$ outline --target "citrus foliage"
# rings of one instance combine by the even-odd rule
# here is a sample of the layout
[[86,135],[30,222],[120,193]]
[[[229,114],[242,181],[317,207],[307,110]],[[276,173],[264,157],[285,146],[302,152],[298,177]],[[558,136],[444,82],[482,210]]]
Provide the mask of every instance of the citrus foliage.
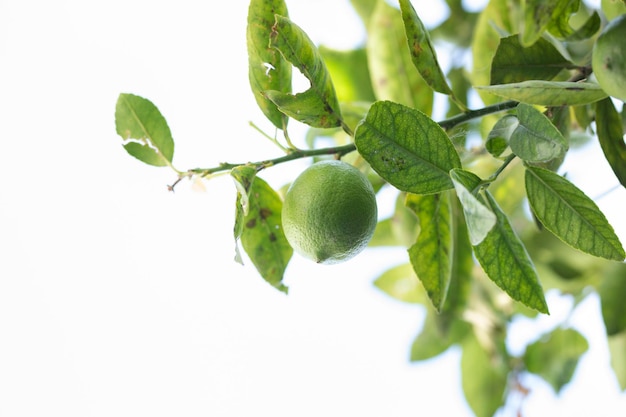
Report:
[[[626,13],[624,2],[606,1],[595,11],[579,0],[491,0],[481,12],[469,12],[460,1],[448,0],[449,17],[437,27],[427,28],[419,18],[418,2],[399,0],[396,8],[383,0],[351,0],[367,31],[365,44],[345,52],[317,45],[289,18],[284,0],[250,0],[247,38],[250,86],[262,113],[285,136],[285,154],[274,159],[241,165],[225,163],[213,168],[176,171],[179,178],[206,177],[216,172],[230,171],[239,192],[236,204],[235,236],[265,281],[286,293],[282,279],[293,252],[282,231],[281,196],[257,174],[276,164],[321,155],[358,156],[359,166],[377,190],[389,186],[398,192],[396,210],[390,218],[380,220],[369,246],[404,246],[407,250],[407,264],[393,265],[373,282],[377,288],[399,301],[421,305],[428,311],[423,328],[411,347],[411,361],[430,359],[454,345],[463,350],[461,369],[467,401],[478,416],[491,416],[506,402],[506,395],[521,387],[518,376],[530,372],[543,378],[558,392],[569,382],[588,343],[580,333],[563,325],[530,344],[519,358],[508,352],[505,341],[510,323],[519,315],[549,314],[545,293],[549,288],[574,296],[577,304],[593,289],[600,296],[615,373],[622,388],[626,390],[626,323],[622,299],[626,294],[626,255],[621,241],[595,202],[558,170],[569,154],[574,137],[600,141],[608,163],[622,186],[626,186],[626,150],[624,142],[624,105],[595,81],[591,59],[593,47],[608,22]],[[121,93],[116,108],[116,128],[128,153],[146,164],[172,167],[174,143],[164,117],[148,99]],[[294,147],[287,132],[289,118],[309,125],[308,149]],[[292,66],[307,78],[311,87],[300,94],[291,94]],[[435,121],[432,116],[435,93],[447,97],[446,119]],[[440,64],[436,51],[441,40],[456,48],[447,67]],[[336,139],[336,147],[315,147],[317,135]],[[626,57],[624,42],[609,45]],[[482,103],[468,107],[474,92]],[[463,52],[471,54],[472,68],[463,60]],[[469,138],[482,138],[477,148]]]

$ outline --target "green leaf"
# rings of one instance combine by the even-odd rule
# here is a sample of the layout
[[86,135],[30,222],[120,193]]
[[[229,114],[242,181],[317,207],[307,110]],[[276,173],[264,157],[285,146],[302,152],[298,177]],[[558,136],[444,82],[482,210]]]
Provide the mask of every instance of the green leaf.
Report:
[[454,321],[448,330],[444,329],[441,322],[442,315],[437,314],[434,310],[429,309],[425,318],[421,331],[414,340],[411,346],[410,357],[410,361],[414,362],[427,360],[435,357],[443,353],[454,344],[462,341],[470,329],[468,324],[459,320]]
[[601,303],[601,310],[603,319],[606,329],[607,335],[614,335],[621,332],[626,331],[626,303],[624,303],[624,298],[626,294],[626,264],[620,263],[613,265],[602,273],[602,280],[598,288],[598,293]]
[[488,152],[493,156],[498,157],[508,148],[510,139],[513,133],[519,124],[517,116],[509,114],[504,116],[497,121],[489,133],[486,142],[485,146]]
[[263,93],[268,90],[273,90],[285,93],[291,92],[292,65],[284,59],[278,51],[269,46],[271,30],[275,20],[275,15],[288,16],[288,11],[284,0],[251,0],[248,9],[247,26],[246,33],[248,56],[248,70],[249,82],[256,101],[259,107],[268,119],[279,129],[286,127],[288,118]]
[[624,130],[620,116],[614,106],[613,101],[609,98],[599,101],[595,104],[596,124],[597,135],[605,157],[619,181],[626,188],[626,144],[624,141]]
[[372,78],[372,85],[378,99],[396,102],[419,110],[426,114],[431,115],[433,103],[433,91],[415,69],[410,53],[407,47],[407,40],[400,11],[383,0],[378,0],[374,9],[368,25],[368,34],[366,44],[369,68]]
[[367,53],[365,48],[358,48],[345,51],[341,51],[322,46],[320,46],[319,51],[331,76],[339,102],[375,102],[375,95],[371,83],[371,77],[367,62]]
[[412,266],[408,263],[393,267],[385,272],[375,279],[374,284],[377,288],[396,300],[402,301],[408,303],[418,303],[422,304],[426,302],[426,297],[417,277],[416,278]]
[[539,340],[529,345],[523,357],[524,363],[528,371],[541,376],[554,388],[555,392],[559,393],[564,386],[569,383],[574,373],[580,358],[588,349],[588,342],[580,333],[572,329],[566,329],[558,328],[545,335]]
[[552,20],[565,13],[571,0],[526,0],[524,4],[524,24],[520,39],[522,45],[529,46],[535,43],[542,35]]
[[440,192],[453,187],[448,171],[461,166],[460,159],[451,141],[441,127],[421,111],[388,101],[373,103],[365,119],[358,125],[355,135],[355,143],[359,152],[363,157],[380,176],[398,189],[418,194],[431,194]]
[[407,206],[417,214],[420,224],[420,230],[416,242],[408,249],[409,259],[418,277],[422,283],[435,309],[440,312],[446,299],[451,277],[453,243],[452,230],[452,221],[449,195],[445,192],[431,195],[420,196],[413,194],[408,195],[406,201]]
[[592,255],[608,259],[622,261],[626,255],[622,246],[611,225],[595,203],[574,185],[556,173],[542,168],[527,166],[525,180],[528,199],[533,212],[543,226],[565,242],[575,248]]
[[472,335],[467,337],[462,345],[461,367],[462,387],[466,400],[477,417],[492,417],[503,404],[505,391],[507,386],[509,369],[504,359],[498,354],[499,348],[482,346],[476,336]]
[[125,141],[123,146],[129,154],[147,164],[155,166],[171,166],[174,150],[174,142],[167,122],[158,109],[153,103],[146,99],[135,95],[122,93],[118,96],[115,113],[116,132]]
[[626,14],[626,1],[622,0],[601,0],[601,7],[602,11],[606,17],[609,21],[623,14]]
[[249,214],[249,195],[252,183],[256,176],[257,171],[253,166],[247,165],[243,165],[234,168],[229,172],[234,181],[238,194],[234,229],[235,247],[235,261],[238,263],[243,265],[243,261],[237,243],[244,229],[244,218]]
[[478,199],[474,193],[482,180],[471,172],[460,169],[453,169],[450,173],[457,195],[462,206],[469,235],[469,239],[472,245],[476,245],[483,241],[486,236],[492,229],[496,223],[496,215]]
[[503,84],[488,86],[477,86],[476,89],[496,95],[504,98],[529,104],[549,106],[582,105],[595,102],[606,98],[607,94],[596,84],[588,82],[578,82],[531,80],[517,83]]
[[241,195],[238,195],[237,208],[237,217],[242,219],[241,226],[241,241],[243,248],[248,255],[258,271],[265,280],[280,291],[287,293],[288,289],[282,282],[284,272],[293,253],[292,249],[286,239],[282,228],[281,217],[282,201],[277,193],[261,178],[255,177],[252,183],[248,194],[249,206],[248,215],[242,216],[243,211],[241,207]]
[[405,203],[406,197],[406,193],[399,193],[396,199],[395,208],[393,214],[388,218],[379,221],[376,227],[374,235],[369,244],[371,246],[398,246],[407,247],[413,244],[416,240],[419,229],[419,223],[417,217],[413,211],[406,207]]
[[431,42],[429,34],[409,0],[399,0],[402,18],[403,20],[409,49],[413,63],[425,81],[433,90],[448,95],[452,93],[438,62],[436,52]]
[[548,32],[557,38],[566,41],[581,41],[592,37],[601,27],[602,21],[597,11],[594,11],[592,15],[588,17],[584,23],[577,28],[572,27],[570,23],[573,14],[577,12],[580,6],[580,0],[575,0],[570,2],[566,10],[552,19],[548,26]]
[[497,220],[496,224],[481,243],[473,247],[476,257],[490,279],[514,299],[540,312],[548,314],[548,309],[543,290],[533,263],[528,254],[525,247],[513,229],[508,218],[500,208],[489,192],[485,192],[487,202],[492,211],[496,214]]
[[611,366],[615,374],[619,384],[622,390],[626,390],[626,331],[608,337],[608,345],[611,358]]
[[544,39],[540,39],[531,46],[527,47],[521,46],[518,35],[512,35],[501,39],[491,65],[491,85],[513,83],[531,80],[549,80],[555,77],[563,70],[573,66],[551,43]]
[[301,122],[311,126],[323,128],[338,127],[342,125],[341,112],[332,81],[324,62],[317,48],[305,32],[298,26],[285,17],[277,15],[275,24],[272,28],[270,39],[270,46],[280,51],[284,58],[293,64],[311,83],[310,88],[304,92],[293,95],[278,90],[267,90],[264,94],[270,100],[285,114]]
[[563,157],[569,148],[566,140],[560,132],[545,115],[531,105],[520,103],[516,109],[519,122],[511,136],[509,145],[514,153],[523,160],[533,162],[546,162],[554,159]]

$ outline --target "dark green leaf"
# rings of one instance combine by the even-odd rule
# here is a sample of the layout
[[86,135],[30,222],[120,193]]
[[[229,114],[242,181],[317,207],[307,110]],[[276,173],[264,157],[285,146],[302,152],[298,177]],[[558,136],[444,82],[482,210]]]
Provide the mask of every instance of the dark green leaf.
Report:
[[563,70],[573,66],[551,43],[544,39],[540,39],[531,46],[527,47],[521,46],[518,35],[512,35],[501,39],[491,66],[491,85],[513,83],[531,80],[551,80]]
[[572,329],[566,329],[558,328],[544,336],[539,340],[529,345],[523,357],[524,363],[527,369],[531,372],[541,376],[559,393],[563,386],[570,382],[580,358],[588,350],[588,342],[580,333]]
[[487,140],[485,145],[488,152],[495,157],[499,157],[508,147],[511,136],[519,124],[517,117],[509,114],[499,119],[488,134]]
[[426,302],[426,297],[417,277],[416,277],[411,265],[407,263],[392,268],[386,271],[374,281],[374,285],[379,289],[394,299],[408,303],[418,303],[422,304]]
[[291,92],[292,65],[284,59],[278,51],[269,46],[271,30],[275,20],[275,15],[288,16],[287,6],[283,0],[251,0],[248,8],[247,27],[246,31],[248,55],[248,70],[249,82],[256,101],[259,107],[265,115],[277,128],[282,129],[286,126],[288,119],[263,93],[268,90],[273,90],[285,93]]
[[611,366],[615,374],[619,384],[622,390],[626,390],[626,331],[608,337],[608,343],[611,359]]
[[471,172],[460,169],[453,169],[450,173],[458,198],[462,205],[466,223],[469,234],[469,239],[472,245],[476,245],[483,241],[483,240],[492,229],[496,223],[496,215],[476,197],[477,188],[481,181],[481,179]]
[[147,99],[131,94],[120,94],[116,105],[115,116],[116,130],[125,142],[123,146],[129,154],[147,164],[157,166],[171,166],[174,150],[174,142],[167,122],[155,105]]
[[427,84],[435,91],[445,94],[451,94],[452,92],[438,63],[436,52],[431,42],[429,34],[409,0],[399,0],[402,18],[403,20],[409,49],[413,63]]
[[604,154],[612,169],[621,184],[626,188],[626,144],[624,141],[624,129],[619,114],[615,108],[613,102],[610,98],[603,99],[595,104],[596,122],[597,135]]
[[490,279],[514,299],[540,312],[548,314],[548,309],[543,290],[539,281],[537,273],[525,247],[513,229],[508,218],[499,207],[489,192],[485,192],[485,196],[490,209],[496,214],[497,220],[496,224],[481,243],[473,247],[476,257]]
[[400,11],[384,1],[377,1],[375,8],[368,26],[368,36],[366,45],[373,88],[378,100],[390,100],[419,110],[428,115],[432,113],[433,99],[433,92],[415,69],[410,53],[407,47],[407,41]]
[[534,107],[520,102],[516,109],[519,123],[515,129],[511,136],[509,145],[514,153],[523,160],[533,162],[546,162],[554,159],[563,157],[569,148],[566,140],[560,132],[547,117]]
[[276,16],[276,21],[272,29],[270,39],[270,46],[279,50],[285,59],[293,64],[311,83],[310,88],[304,92],[293,95],[281,91],[267,90],[264,94],[270,100],[284,113],[296,120],[314,127],[328,128],[342,126],[341,112],[330,75],[318,50],[306,33],[298,26],[287,18],[282,16]]
[[571,0],[526,0],[524,7],[524,26],[520,36],[521,44],[525,46],[529,46],[535,43],[542,35],[552,20],[565,13]]
[[436,310],[440,312],[446,299],[451,277],[453,242],[452,229],[452,218],[449,194],[444,192],[436,194],[420,196],[413,194],[408,195],[406,201],[407,206],[417,214],[420,224],[420,230],[416,242],[408,250],[410,261],[418,277],[424,286],[431,301]]
[[[281,220],[282,201],[277,193],[261,178],[255,177],[251,185],[248,195],[249,207],[247,215],[243,216],[241,236],[241,244],[260,274],[270,284],[281,291],[286,293],[288,289],[282,282],[284,272],[293,252],[284,235]],[[241,195],[238,195],[237,210],[241,210]]]
[[626,304],[624,301],[626,294],[626,264],[620,263],[616,263],[603,272],[602,280],[597,291],[600,297],[602,315],[607,334],[612,335],[626,331]]
[[554,172],[541,168],[528,166],[526,171],[525,180],[528,199],[533,212],[543,226],[569,245],[592,255],[608,259],[622,261],[626,255],[622,246],[611,225],[595,203],[573,184]]
[[373,103],[366,117],[356,129],[355,143],[359,152],[380,176],[398,189],[418,194],[430,194],[440,192],[454,187],[448,173],[452,168],[457,168],[461,166],[459,157],[451,141],[441,127],[421,111],[391,102],[386,101]]
[[474,335],[467,337],[462,345],[461,369],[462,387],[466,400],[477,417],[493,417],[496,412],[504,403],[504,394],[506,390],[509,370],[505,360],[498,354],[499,350],[494,346],[483,346]]
[[608,96],[597,84],[586,82],[566,82],[535,80],[530,80],[517,83],[503,84],[488,86],[477,86],[476,89],[486,92],[508,99],[530,104],[549,106],[580,105],[596,102]]

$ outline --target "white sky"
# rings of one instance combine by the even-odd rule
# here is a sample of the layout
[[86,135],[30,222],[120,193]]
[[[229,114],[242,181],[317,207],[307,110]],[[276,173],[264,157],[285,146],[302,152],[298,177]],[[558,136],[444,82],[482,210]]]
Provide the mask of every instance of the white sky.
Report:
[[[420,308],[392,301],[372,287],[372,281],[381,271],[406,259],[403,251],[372,251],[340,266],[327,267],[295,258],[285,275],[290,294],[286,297],[263,282],[249,262],[243,267],[233,262],[232,226],[235,192],[231,179],[224,177],[205,183],[206,192],[195,191],[189,182],[180,183],[174,195],[165,189],[175,178],[171,171],[142,165],[124,152],[116,135],[113,114],[119,92],[139,94],[155,102],[168,121],[176,141],[174,164],[180,169],[275,157],[280,152],[246,124],[250,121],[270,130],[255,106],[247,82],[245,40],[246,0],[220,2],[219,7],[196,1],[28,1],[6,0],[0,2],[0,112],[2,149],[0,207],[0,416],[222,416],[266,415],[281,416],[357,415],[361,416],[470,415],[461,395],[457,351],[420,365],[407,362],[410,343],[422,324]],[[591,299],[571,321],[591,339],[592,351],[584,357],[576,382],[557,399],[539,382],[525,409],[527,415],[622,416],[626,401],[607,368],[608,359],[596,299]],[[288,1],[291,17],[317,41],[339,47],[350,45],[362,36],[346,0],[302,1]],[[262,176],[277,187],[295,176],[306,162],[296,162],[269,169]],[[599,201],[612,223],[622,214],[610,208],[625,201],[623,190]],[[549,326],[568,306],[549,296],[553,315],[537,326]],[[608,188],[614,184],[610,173],[603,173]],[[626,238],[626,226],[619,222],[618,233]]]

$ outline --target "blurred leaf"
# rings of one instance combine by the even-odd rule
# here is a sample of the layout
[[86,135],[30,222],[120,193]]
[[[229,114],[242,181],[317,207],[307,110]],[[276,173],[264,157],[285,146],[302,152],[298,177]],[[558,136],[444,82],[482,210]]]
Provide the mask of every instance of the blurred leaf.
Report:
[[586,82],[578,82],[531,80],[517,83],[503,84],[488,86],[476,86],[477,90],[487,92],[508,99],[518,101],[523,103],[555,107],[569,105],[581,105],[595,102],[607,97],[607,95],[597,84]]
[[601,0],[601,8],[608,21],[612,20],[622,14],[626,14],[626,2],[623,0]]
[[440,192],[453,187],[448,173],[450,169],[461,167],[460,159],[451,141],[439,125],[422,112],[393,102],[385,101],[373,103],[366,117],[356,129],[355,141],[358,151],[363,157],[380,176],[398,189],[418,194],[430,194]]
[[324,46],[320,46],[319,51],[324,61],[332,79],[339,102],[372,102],[376,100],[375,95],[371,85],[371,78],[368,66],[367,53],[364,48],[360,48],[344,51],[335,50]]
[[292,70],[291,64],[284,59],[280,53],[269,45],[271,31],[274,23],[276,14],[287,17],[288,11],[284,0],[250,0],[248,11],[246,35],[248,55],[248,73],[250,85],[257,104],[265,115],[279,130],[287,125],[288,117],[280,111],[275,104],[263,94],[268,90],[273,90],[285,93],[291,92]]
[[498,157],[508,148],[510,139],[514,131],[515,131],[519,124],[517,116],[509,114],[504,116],[498,120],[489,133],[485,145],[488,152],[493,156]]
[[597,135],[605,157],[619,181],[626,188],[626,144],[624,141],[624,131],[619,114],[615,108],[610,97],[595,103],[596,125]]
[[419,110],[428,115],[432,113],[433,99],[433,92],[415,69],[407,44],[403,21],[399,10],[391,6],[385,0],[379,0],[376,4],[368,26],[368,34],[366,46],[373,88],[378,100],[390,100]]
[[418,303],[422,304],[426,302],[426,297],[417,277],[416,277],[411,265],[407,263],[392,268],[386,271],[374,281],[374,285],[379,289],[394,299],[408,303]]
[[413,194],[407,194],[406,205],[417,214],[420,224],[420,230],[415,243],[408,250],[410,261],[418,277],[422,283],[435,309],[440,312],[446,299],[451,277],[453,243],[452,238],[452,222],[449,196],[446,192],[421,196]]
[[475,193],[482,180],[471,172],[460,169],[453,169],[450,173],[457,195],[462,206],[469,235],[469,239],[472,245],[476,245],[483,241],[486,236],[492,229],[496,223],[496,217],[494,213],[478,199]]
[[572,329],[566,329],[558,328],[545,335],[539,340],[529,345],[526,349],[523,359],[527,370],[542,377],[554,388],[555,392],[559,393],[565,384],[569,383],[574,373],[580,358],[588,349],[588,342],[580,333]]
[[573,0],[525,0],[524,7],[524,24],[520,39],[522,45],[529,46],[533,44],[540,38],[547,28],[550,23],[561,15],[566,13],[569,3]]
[[607,335],[614,335],[618,333],[626,331],[626,304],[624,300],[626,297],[626,264],[620,263],[613,264],[603,272],[603,277],[598,288],[598,292],[600,299],[602,316],[606,329]]
[[304,92],[293,95],[278,90],[266,90],[264,94],[270,100],[284,113],[296,120],[314,127],[328,128],[342,126],[341,112],[330,75],[318,50],[306,33],[298,26],[285,17],[276,16],[276,21],[272,29],[270,39],[270,46],[280,51],[284,58],[293,64],[311,83],[310,88]]
[[571,23],[570,23],[572,15],[578,11],[580,6],[580,0],[573,0],[575,1],[570,1],[568,6],[564,12],[559,14],[552,19],[548,26],[548,31],[558,39],[566,41],[578,41],[590,38],[601,29],[602,22],[599,14],[595,11],[589,16],[583,24],[576,28],[572,27]]
[[369,26],[369,23],[374,12],[374,10],[379,0],[350,0],[350,2],[362,20],[366,27]]
[[481,345],[476,337],[471,334],[462,343],[461,369],[462,387],[467,402],[477,417],[492,417],[504,402],[504,396],[507,386],[509,369],[505,362],[496,349],[488,349]]
[[481,243],[474,246],[474,254],[490,279],[514,299],[542,313],[548,314],[548,308],[543,291],[534,266],[523,244],[511,226],[508,217],[504,214],[488,191],[484,194],[490,209],[495,213],[497,220],[496,224]]
[[396,199],[395,208],[391,217],[382,220],[378,222],[374,235],[369,245],[372,246],[397,246],[408,247],[415,242],[419,229],[419,222],[417,217],[413,211],[406,207],[405,200],[407,197],[406,193],[400,193]]
[[551,43],[544,39],[540,39],[529,47],[521,46],[518,35],[512,35],[501,39],[492,62],[490,84],[492,85],[513,83],[531,80],[551,80],[563,70],[573,66]]
[[291,258],[293,251],[286,239],[283,232],[281,220],[282,201],[277,193],[261,178],[255,177],[252,183],[248,194],[249,206],[248,215],[242,216],[243,210],[241,206],[241,194],[237,199],[237,217],[242,219],[241,242],[244,249],[260,274],[265,280],[280,291],[287,293],[288,289],[282,282],[284,272]]
[[[516,25],[517,19],[511,19],[512,10],[509,0],[490,0],[486,7],[481,11],[477,22],[473,32],[472,43],[472,64],[471,81],[474,86],[489,85],[490,83],[491,65],[501,38],[518,32]],[[499,100],[498,97],[477,90],[485,104],[493,104]]]
[[409,0],[399,0],[400,7],[409,49],[413,63],[423,78],[430,87],[437,92],[449,95],[452,91],[448,85],[445,77],[437,60],[437,54],[431,42],[429,33],[423,24]]
[[433,358],[443,353],[454,344],[460,343],[471,329],[467,323],[458,320],[453,323],[449,330],[443,330],[440,322],[441,316],[436,314],[434,310],[429,309],[424,320],[423,326],[420,332],[414,340],[411,346],[410,357],[410,361],[414,362],[426,360]]
[[580,190],[566,179],[551,171],[542,168],[528,166],[526,171],[525,180],[528,199],[533,212],[545,228],[571,246],[592,255],[608,259],[622,261],[626,255],[618,237],[604,215],[595,203]]
[[116,132],[125,141],[123,145],[127,152],[144,163],[155,166],[171,166],[174,150],[174,142],[167,122],[156,106],[147,99],[131,94],[119,94],[116,106],[115,113]]
[[626,390],[626,331],[619,333],[608,337],[608,345],[611,358],[611,366],[615,374],[620,387],[623,391]]
[[546,116],[532,106],[520,102],[516,109],[519,123],[515,129],[511,136],[509,145],[514,153],[523,160],[533,162],[544,162],[563,157],[568,150],[568,146],[567,142],[561,133],[551,122]]

